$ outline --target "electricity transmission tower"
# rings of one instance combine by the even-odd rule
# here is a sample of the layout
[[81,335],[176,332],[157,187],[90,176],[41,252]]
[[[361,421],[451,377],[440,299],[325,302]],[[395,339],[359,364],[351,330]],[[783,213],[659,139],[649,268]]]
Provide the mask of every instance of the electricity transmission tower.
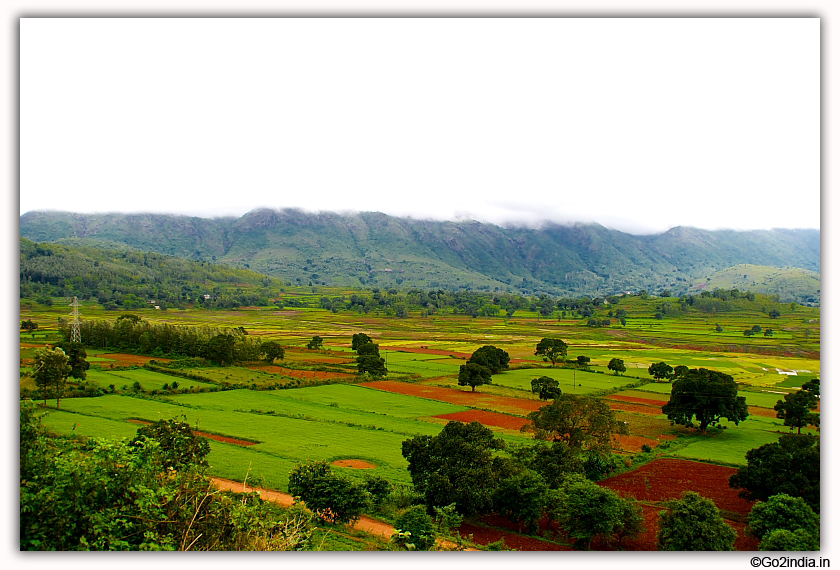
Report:
[[71,327],[71,343],[81,343],[80,329],[79,308],[78,299],[74,295],[73,301],[71,307],[73,308],[72,315],[72,319],[70,323]]

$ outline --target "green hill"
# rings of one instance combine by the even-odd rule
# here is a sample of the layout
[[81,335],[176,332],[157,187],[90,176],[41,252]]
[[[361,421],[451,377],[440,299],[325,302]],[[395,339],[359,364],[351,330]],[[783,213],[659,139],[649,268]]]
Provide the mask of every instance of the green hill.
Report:
[[705,279],[699,280],[694,284],[694,289],[698,290],[731,289],[737,288],[743,291],[749,290],[758,293],[779,295],[780,301],[785,302],[795,301],[802,304],[818,303],[820,298],[820,273],[797,268],[783,268],[746,264],[741,264],[713,273]]
[[34,241],[60,242],[69,238],[107,240],[136,248],[201,261],[216,261],[276,276],[294,285],[332,285],[346,287],[415,287],[423,289],[461,289],[559,295],[605,295],[628,290],[669,288],[674,295],[690,291],[694,284],[716,272],[740,264],[799,268],[820,272],[820,231],[816,230],[707,231],[694,228],[676,228],[657,235],[632,235],[593,224],[558,225],[549,223],[539,228],[504,227],[476,222],[445,222],[399,218],[377,213],[340,214],[261,209],[237,218],[205,218],[152,214],[83,214],[60,212],[29,212],[20,217],[20,235]]

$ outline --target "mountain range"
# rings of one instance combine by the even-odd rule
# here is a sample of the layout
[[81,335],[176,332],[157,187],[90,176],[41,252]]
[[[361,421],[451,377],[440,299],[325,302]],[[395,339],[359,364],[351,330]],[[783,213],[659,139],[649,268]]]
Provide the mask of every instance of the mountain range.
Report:
[[[779,292],[782,301],[819,302],[820,231],[815,229],[727,230],[712,231],[680,226],[656,235],[634,235],[595,224],[546,224],[537,228],[496,225],[474,221],[434,221],[395,217],[373,212],[346,214],[260,209],[239,217],[203,218],[163,214],[89,214],[47,211],[32,211],[20,216],[20,235],[32,241],[60,243],[64,240],[83,241],[93,246],[123,244],[141,250],[249,268],[293,284],[359,287],[406,287],[481,290],[571,296],[612,294],[629,290],[689,292],[713,283],[716,275],[742,264],[774,268],[790,282],[790,271],[808,274],[807,285]],[[772,294],[773,286],[765,281],[762,286]]]

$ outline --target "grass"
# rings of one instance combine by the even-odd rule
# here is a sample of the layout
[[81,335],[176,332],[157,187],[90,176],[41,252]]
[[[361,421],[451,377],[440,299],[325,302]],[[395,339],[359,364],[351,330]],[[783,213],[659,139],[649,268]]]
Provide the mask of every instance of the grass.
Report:
[[211,383],[202,382],[191,379],[175,377],[170,375],[143,369],[134,369],[110,371],[91,369],[87,371],[87,379],[96,382],[104,388],[112,384],[119,389],[126,385],[131,387],[134,382],[139,382],[143,389],[147,391],[162,389],[164,384],[170,385],[174,382],[178,382],[180,388],[188,388],[192,386],[202,388],[209,388],[215,385]]
[[560,368],[537,368],[533,369],[520,369],[506,371],[492,376],[493,384],[510,387],[518,390],[531,391],[531,381],[542,376],[547,376],[558,381],[560,389],[565,393],[572,394],[588,394],[617,388],[636,381],[622,376],[616,376],[612,374],[600,374],[583,370]]
[[[711,315],[694,313],[657,320],[652,315],[660,299],[633,298],[618,303],[629,312],[627,328],[614,324],[604,330],[582,326],[580,318],[538,318],[537,314],[519,310],[511,319],[447,314],[403,319],[317,309],[290,309],[279,316],[274,309],[134,311],[151,322],[196,326],[244,327],[252,335],[279,341],[287,350],[286,359],[270,372],[243,367],[204,367],[185,371],[205,377],[206,382],[180,378],[142,369],[89,370],[89,378],[102,386],[140,384],[147,392],[177,381],[181,387],[211,387],[225,381],[262,387],[273,384],[286,385],[320,367],[354,367],[355,354],[349,348],[352,334],[365,331],[378,343],[392,373],[415,375],[423,383],[453,387],[463,358],[413,352],[424,347],[469,355],[481,345],[492,344],[509,352],[518,367],[524,360],[537,368],[511,370],[493,376],[493,384],[478,388],[481,393],[534,400],[530,380],[545,375],[557,379],[564,393],[590,394],[608,391],[649,378],[647,367],[654,362],[710,368],[733,375],[749,405],[771,408],[782,394],[819,375],[819,310],[799,307],[776,320],[754,310]],[[436,435],[444,424],[431,417],[469,409],[464,406],[380,391],[350,383],[266,391],[246,390],[171,395],[164,401],[113,395],[96,398],[62,399],[62,411],[51,410],[43,422],[56,432],[97,437],[131,437],[138,427],[126,421],[129,417],[150,420],[186,415],[189,422],[208,432],[261,442],[251,448],[211,441],[212,473],[239,481],[247,475],[270,488],[286,489],[288,473],[297,462],[312,459],[360,458],[377,465],[375,470],[340,469],[356,479],[367,473],[382,475],[396,483],[410,482],[400,444],[410,435]],[[655,438],[665,434],[683,434],[668,452],[680,457],[743,465],[745,451],[774,440],[787,431],[777,419],[752,416],[739,426],[729,425],[726,430],[709,429],[709,437],[696,436],[696,431],[671,426],[666,417],[620,412],[618,417],[630,423],[632,434]],[[589,371],[549,367],[533,354],[537,341],[546,336],[557,336],[569,343],[569,360],[583,354],[593,360]],[[34,339],[27,333],[20,336],[21,343],[47,343],[59,341],[54,322],[68,313],[67,304],[57,303],[51,308],[22,304],[20,320],[31,318],[40,325]],[[651,382],[619,393],[650,399],[667,399],[672,384]],[[84,304],[81,318],[114,320],[116,313]],[[745,338],[741,331],[754,324],[777,331],[773,338]],[[601,374],[611,358],[621,358],[627,367],[626,375]],[[316,334],[324,338],[324,350],[308,350],[302,347]],[[110,362],[108,352],[90,349],[91,362]],[[496,431],[508,443],[524,443],[529,437]],[[21,357],[31,357],[32,349],[22,348]],[[606,307],[599,308],[596,317],[606,318]],[[489,402],[482,408],[506,411]],[[716,322],[724,327],[724,333],[714,332]],[[778,373],[797,370],[797,377]]]

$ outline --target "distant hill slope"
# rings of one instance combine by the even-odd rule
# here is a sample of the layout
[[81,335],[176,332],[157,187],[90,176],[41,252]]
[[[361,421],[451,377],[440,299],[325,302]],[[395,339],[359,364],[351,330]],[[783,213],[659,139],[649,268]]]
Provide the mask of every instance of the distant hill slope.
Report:
[[750,291],[763,294],[777,294],[782,302],[794,300],[803,304],[819,302],[821,285],[819,273],[798,268],[781,268],[746,264],[742,264],[713,273],[706,279],[698,281],[693,288],[700,290],[711,290],[718,288],[730,290],[736,288],[742,291]]
[[281,278],[290,283],[378,287],[462,288],[562,295],[609,294],[625,290],[670,288],[674,294],[688,291],[694,283],[730,266],[749,264],[820,271],[820,231],[814,230],[711,231],[679,227],[657,235],[631,235],[595,224],[547,225],[537,229],[498,226],[476,222],[445,222],[399,218],[377,213],[340,214],[260,209],[238,218],[209,219],[159,214],[83,214],[60,212],[30,212],[20,217],[20,235],[34,241],[56,242],[68,238],[107,240],[146,250],[197,260],[215,261],[241,266]]
[[148,307],[150,299],[158,306],[180,306],[197,301],[215,307],[238,307],[242,305],[263,304],[284,285],[282,281],[250,270],[184,259],[152,252],[139,251],[123,244],[74,238],[66,239],[63,244],[35,243],[25,238],[20,238],[20,298],[35,296],[47,299],[50,295],[63,296],[81,295],[85,298],[97,298],[104,306]]

